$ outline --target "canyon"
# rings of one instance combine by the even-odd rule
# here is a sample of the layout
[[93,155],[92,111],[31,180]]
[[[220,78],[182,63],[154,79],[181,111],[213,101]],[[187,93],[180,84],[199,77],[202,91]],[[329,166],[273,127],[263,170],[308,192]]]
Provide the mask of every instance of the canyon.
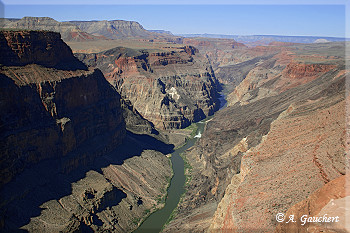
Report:
[[[40,31],[1,31],[0,37],[2,53],[1,60],[1,149],[1,231],[15,231],[20,229],[32,232],[52,231],[56,232],[93,231],[132,231],[150,213],[162,207],[172,173],[170,160],[164,155],[171,152],[173,147],[148,135],[134,134],[126,129],[121,98],[119,94],[104,77],[99,69],[89,68],[75,58],[71,50],[60,38],[59,33]],[[135,119],[141,120],[138,115],[133,115]],[[135,112],[129,111],[130,116]]]
[[[347,167],[344,155],[346,152],[345,97],[345,78],[348,71],[345,68],[345,52],[344,43],[330,43],[325,46],[295,44],[269,48],[257,47],[237,53],[248,54],[258,50],[255,58],[218,68],[240,72],[224,76],[233,87],[229,87],[233,91],[227,96],[228,107],[221,111],[209,122],[199,142],[184,155],[193,169],[186,174],[192,178],[187,187],[187,191],[177,208],[176,215],[170,223],[165,227],[164,232],[253,232],[273,232],[277,225],[276,214],[285,212],[294,205],[307,199],[311,194],[313,199],[318,198],[315,193],[333,180],[345,176]],[[283,229],[279,226],[279,232],[290,232],[286,223]],[[236,74],[241,80],[238,85],[234,85]],[[301,230],[306,232],[307,228],[298,226],[295,231]],[[338,186],[339,192],[344,192],[346,186]],[[339,229],[345,230],[344,217]],[[336,198],[344,198],[349,194],[342,194]],[[326,229],[333,229],[331,225]],[[313,214],[319,214],[316,210]]]
[[198,54],[198,50],[191,46],[176,46],[170,47],[169,45],[165,48],[159,47],[157,51],[119,47],[99,53],[82,54],[78,53],[76,57],[90,67],[97,67],[103,72],[106,78],[117,90],[121,94],[122,98],[130,102],[144,118],[152,122],[155,128],[163,130],[183,128],[212,114],[218,109],[218,90],[220,87],[208,62],[204,57]]
[[[167,191],[173,172],[169,154],[193,137],[194,123],[211,116],[195,144],[180,155],[184,158],[185,191],[162,232],[305,232],[309,231],[343,232],[350,231],[345,221],[344,203],[348,200],[347,182],[348,125],[346,107],[349,96],[347,92],[346,42],[300,44],[280,39],[255,44],[238,42],[232,38],[213,38],[209,36],[185,38],[175,36],[167,32],[146,30],[136,22],[118,20],[108,21],[80,21],[58,22],[50,18],[28,17],[19,20],[5,19],[7,29],[0,31],[1,131],[0,231],[22,230],[33,232],[132,232],[152,213],[166,205]],[[300,220],[302,215],[319,216],[330,214],[340,216],[341,221],[336,224],[298,222],[291,224],[275,221],[278,213],[293,215]],[[228,103],[220,111],[220,93],[223,89]],[[37,31],[15,29],[20,27]]]

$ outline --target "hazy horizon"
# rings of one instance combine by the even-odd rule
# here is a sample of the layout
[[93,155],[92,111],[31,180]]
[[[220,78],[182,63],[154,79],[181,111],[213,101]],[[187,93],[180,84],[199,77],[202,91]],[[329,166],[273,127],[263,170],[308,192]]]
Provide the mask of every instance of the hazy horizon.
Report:
[[18,5],[4,4],[4,18],[21,18],[26,16],[39,17],[50,17],[58,21],[65,21],[120,20],[135,21],[141,24],[145,29],[152,30],[163,30],[172,32],[174,34],[206,34],[229,35],[262,35],[285,36],[305,36],[346,38],[346,29],[345,24],[346,18],[345,9],[345,5],[136,5],[46,5],[32,4],[28,3],[27,5]]

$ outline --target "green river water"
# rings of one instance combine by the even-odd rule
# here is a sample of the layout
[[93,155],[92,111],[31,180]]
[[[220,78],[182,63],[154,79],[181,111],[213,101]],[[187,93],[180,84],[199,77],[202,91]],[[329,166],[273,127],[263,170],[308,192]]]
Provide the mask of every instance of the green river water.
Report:
[[[186,191],[184,186],[186,178],[184,174],[184,161],[180,155],[186,150],[193,146],[203,133],[205,126],[206,122],[214,116],[210,116],[204,120],[196,123],[197,125],[196,137],[188,140],[185,145],[177,149],[172,153],[171,160],[174,174],[167,192],[167,197],[166,202],[164,208],[160,209],[153,213],[141,224],[139,228],[132,233],[156,233],[160,232],[162,228],[169,218],[171,214],[178,204],[182,195]],[[226,102],[223,94],[220,99],[221,103],[220,110],[226,106]]]

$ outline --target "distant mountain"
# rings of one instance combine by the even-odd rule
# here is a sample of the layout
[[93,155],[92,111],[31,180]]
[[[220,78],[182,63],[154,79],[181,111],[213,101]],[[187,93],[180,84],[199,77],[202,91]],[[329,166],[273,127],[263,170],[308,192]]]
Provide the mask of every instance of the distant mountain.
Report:
[[161,30],[148,30],[148,31],[157,33],[166,34],[174,36],[174,35],[171,31]]
[[150,40],[163,40],[172,42],[181,43],[182,41],[182,37],[172,35],[170,32],[166,32],[161,30],[148,30],[144,29],[142,25],[135,21],[113,20],[109,21],[105,20],[103,21],[68,21],[77,26],[82,30],[95,35],[104,36],[110,39],[121,39],[134,38]]
[[178,43],[182,43],[183,37],[171,35],[171,32],[162,31],[162,30],[149,31],[143,28],[143,26],[137,22],[131,21],[118,20],[106,21],[108,20],[100,21],[73,21],[59,22],[49,17],[25,17],[21,19],[1,19],[1,28],[13,29],[32,30],[43,30],[59,32],[64,41],[82,41],[108,39],[135,39],[153,41],[164,41]]
[[29,30],[44,30],[58,32],[60,33],[63,40],[68,41],[83,41],[92,40],[107,39],[102,36],[95,36],[85,32],[75,25],[71,23],[67,22],[59,22],[49,17],[24,17],[21,19],[2,19],[2,23],[1,28],[11,28]]
[[197,37],[218,38],[233,39],[237,41],[237,42],[250,43],[260,42],[262,44],[268,44],[273,41],[285,42],[298,43],[313,43],[318,40],[323,39],[321,40],[326,40],[331,42],[348,40],[350,39],[336,37],[306,36],[293,36],[271,35],[230,35],[210,34],[182,34],[178,36],[189,37]]
[[318,39],[313,42],[314,43],[327,43],[331,41],[324,39],[323,39]]
[[131,21],[115,20],[109,21],[106,20],[102,21],[70,21],[68,22],[75,25],[85,32],[90,33],[96,35],[101,35],[111,39],[116,39],[134,37],[147,37],[151,35],[151,33],[143,28],[144,27],[137,22]]

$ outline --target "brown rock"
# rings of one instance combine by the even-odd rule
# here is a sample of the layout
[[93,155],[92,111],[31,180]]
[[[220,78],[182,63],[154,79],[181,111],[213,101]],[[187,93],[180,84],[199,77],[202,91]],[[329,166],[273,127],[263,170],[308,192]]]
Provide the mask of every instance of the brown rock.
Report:
[[43,30],[48,31],[57,32],[61,34],[64,41],[75,41],[79,42],[86,41],[94,41],[103,39],[107,39],[106,37],[93,35],[83,31],[75,25],[69,22],[59,22],[49,17],[24,17],[21,19],[2,19],[1,24],[2,22],[2,27],[7,29],[9,28],[19,30]]
[[[277,225],[275,232],[308,232],[312,231],[323,232],[345,232],[349,229],[346,223],[346,211],[350,211],[346,207],[346,203],[344,202],[339,205],[335,204],[341,200],[344,200],[350,196],[349,187],[350,189],[349,179],[349,175],[343,175],[329,182],[313,193],[306,199],[292,206],[285,214],[285,216],[289,216],[294,215],[295,222],[286,223],[288,219],[285,221]],[[339,217],[339,222],[324,222],[316,223],[305,221],[305,214],[307,218],[312,217],[326,217],[328,221],[330,217]]]
[[198,54],[198,50],[190,46],[181,47],[175,46],[168,48],[161,48],[161,52],[157,52],[145,50],[139,50],[120,47],[96,54],[76,54],[77,57],[89,66],[98,67],[103,71],[106,78],[118,91],[125,100],[130,102],[143,117],[153,123],[156,128],[163,129],[184,128],[193,122],[198,121],[215,112],[218,108],[218,83],[207,60]]
[[[1,130],[1,147],[3,152],[1,156],[1,184],[7,183],[17,174],[29,166],[45,159],[56,158],[62,158],[62,170],[67,172],[73,170],[77,167],[88,163],[103,152],[111,151],[116,145],[120,144],[125,134],[125,124],[122,116],[120,104],[120,97],[105,79],[99,70],[78,70],[79,66],[72,70],[60,70],[32,64],[25,66],[2,67],[0,72],[1,80],[1,119],[2,123]],[[73,56],[69,48],[59,38],[59,34],[48,32],[43,33],[30,31],[20,32],[1,32],[13,48],[21,48],[25,45],[32,49],[24,49],[21,53],[16,50],[21,65],[28,63],[36,62],[37,55],[32,54],[45,45],[57,40],[57,44],[52,44],[52,51],[46,55],[51,57],[45,60],[45,56],[40,58],[38,63],[51,65],[58,64],[67,57],[79,63]],[[87,153],[76,153],[81,149],[98,138],[105,138],[103,143]],[[6,60],[7,53],[1,55],[1,60]],[[15,61],[13,65],[19,65]]]
[[29,64],[37,64],[49,67],[53,67],[70,70],[83,69],[87,68],[73,56],[70,48],[62,41],[59,33],[44,31],[40,32],[36,31],[0,31],[0,52],[1,50],[0,64],[8,66],[21,66]]
[[[261,61],[250,70],[250,80],[245,86],[251,96],[246,100],[252,100],[243,105],[236,104],[228,107],[217,113],[207,125],[202,137],[195,146],[184,154],[192,167],[191,180],[188,185],[187,191],[178,207],[178,213],[165,229],[165,233],[183,229],[188,232],[200,232],[209,230],[213,232],[272,232],[277,224],[276,213],[283,213],[294,204],[306,198],[313,192],[328,182],[344,174],[346,167],[344,156],[345,148],[345,75],[342,57],[337,59],[323,57],[319,54],[330,53],[330,47],[313,48],[317,53],[310,57],[308,49],[297,52],[309,55],[298,54],[298,59],[305,58],[320,65],[325,64],[337,65],[337,67],[325,73],[320,72],[314,80],[279,93],[275,92],[263,96],[260,92],[266,90],[274,90],[276,78],[274,72],[281,73],[284,68],[281,64],[291,58],[286,54],[280,57],[272,56]],[[202,222],[191,220],[202,214],[206,217]]]

